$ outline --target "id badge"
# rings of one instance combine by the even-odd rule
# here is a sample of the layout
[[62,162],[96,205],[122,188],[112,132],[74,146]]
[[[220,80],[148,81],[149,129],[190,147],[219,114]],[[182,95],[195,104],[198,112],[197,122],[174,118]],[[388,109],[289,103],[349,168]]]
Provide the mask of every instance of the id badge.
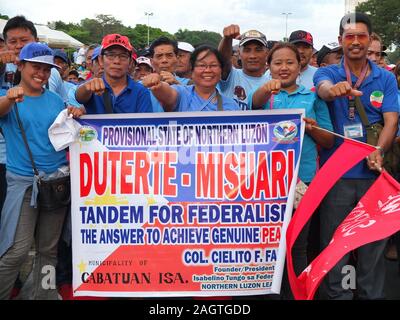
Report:
[[344,133],[345,137],[354,139],[355,138],[362,138],[363,136],[363,128],[361,123],[358,123],[354,124],[344,125]]

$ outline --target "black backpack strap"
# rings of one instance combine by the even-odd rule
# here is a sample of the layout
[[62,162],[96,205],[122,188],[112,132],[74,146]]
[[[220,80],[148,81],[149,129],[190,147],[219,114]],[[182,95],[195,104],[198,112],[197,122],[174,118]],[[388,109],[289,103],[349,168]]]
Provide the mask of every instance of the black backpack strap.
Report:
[[104,105],[105,107],[105,111],[107,114],[111,114],[114,113],[113,110],[112,104],[111,97],[110,93],[108,89],[105,89],[105,90],[102,96]]

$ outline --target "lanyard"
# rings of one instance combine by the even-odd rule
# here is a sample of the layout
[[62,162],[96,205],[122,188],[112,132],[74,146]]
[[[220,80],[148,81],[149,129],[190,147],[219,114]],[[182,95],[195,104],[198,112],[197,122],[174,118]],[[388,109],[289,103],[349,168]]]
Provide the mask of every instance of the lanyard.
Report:
[[[352,86],[352,80],[350,70],[347,64],[346,59],[344,59],[344,66],[346,74],[347,81],[352,88],[356,90],[359,88],[365,79],[368,71],[368,60],[367,60],[365,65],[362,70],[361,73],[354,86]],[[354,97],[349,97],[349,113],[348,117],[351,121],[355,119],[355,109],[356,111],[355,101]]]
[[270,110],[274,109],[273,108],[274,100],[274,94],[272,94],[269,100],[270,104]]

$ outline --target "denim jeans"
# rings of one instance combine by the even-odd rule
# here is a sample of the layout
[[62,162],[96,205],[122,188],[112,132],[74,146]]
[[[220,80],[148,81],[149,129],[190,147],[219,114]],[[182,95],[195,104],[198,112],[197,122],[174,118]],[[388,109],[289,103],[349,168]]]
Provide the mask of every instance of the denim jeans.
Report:
[[5,200],[7,187],[6,174],[6,168],[5,164],[0,164],[0,221],[1,219],[1,211]]
[[35,240],[36,253],[34,258],[33,279],[33,283],[31,295],[28,295],[33,299],[39,299],[44,300],[57,299],[57,291],[55,285],[55,269],[57,262],[57,245],[62,229],[63,223],[67,208],[51,212],[41,211],[30,206],[32,188],[29,188],[25,194],[18,223],[13,245],[0,259],[0,299],[8,299],[12,290],[14,284],[22,265],[25,261],[31,248],[33,241]]

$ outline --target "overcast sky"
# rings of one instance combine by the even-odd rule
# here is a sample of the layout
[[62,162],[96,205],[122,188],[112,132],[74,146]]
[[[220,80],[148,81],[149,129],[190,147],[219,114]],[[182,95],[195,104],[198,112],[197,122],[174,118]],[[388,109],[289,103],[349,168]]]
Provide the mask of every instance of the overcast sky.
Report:
[[44,0],[19,0],[15,1],[2,1],[0,12],[11,17],[21,13],[35,23],[46,24],[50,21],[79,22],[84,18],[94,18],[96,14],[111,14],[125,25],[133,27],[137,24],[147,24],[146,12],[154,13],[150,18],[150,25],[167,31],[173,34],[179,29],[200,30],[207,30],[222,33],[224,26],[231,24],[238,24],[243,32],[250,29],[256,29],[265,33],[268,40],[281,40],[286,34],[286,17],[283,12],[293,13],[288,18],[288,35],[291,31],[301,29],[311,32],[314,37],[315,46],[318,50],[323,44],[337,40],[339,22],[345,11],[344,0],[201,0],[197,1],[179,0],[149,0],[145,1],[129,0],[99,0],[95,1],[83,0],[68,0],[64,1]]

